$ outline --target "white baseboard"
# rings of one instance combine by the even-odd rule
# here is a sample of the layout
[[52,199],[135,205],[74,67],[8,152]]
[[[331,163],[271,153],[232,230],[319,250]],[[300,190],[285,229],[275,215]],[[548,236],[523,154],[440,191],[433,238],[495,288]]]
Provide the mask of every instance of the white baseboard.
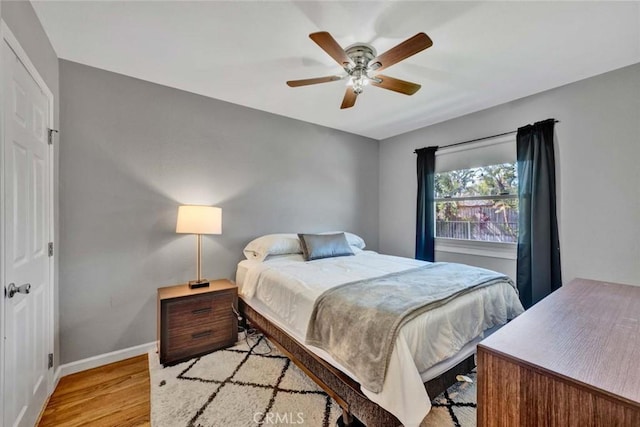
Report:
[[56,370],[54,374],[53,382],[53,386],[51,389],[53,393],[53,389],[54,391],[61,377],[62,367],[63,366],[59,366]]
[[133,357],[148,353],[151,350],[155,350],[157,347],[157,341],[152,342],[95,356],[58,366],[54,376],[54,383],[57,383],[60,378],[72,374],[123,360]]

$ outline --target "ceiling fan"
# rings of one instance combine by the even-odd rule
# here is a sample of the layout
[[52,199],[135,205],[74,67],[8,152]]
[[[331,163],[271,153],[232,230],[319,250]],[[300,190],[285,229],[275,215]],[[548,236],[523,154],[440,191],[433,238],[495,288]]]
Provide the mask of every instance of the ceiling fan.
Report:
[[415,54],[432,46],[433,42],[425,33],[419,33],[378,56],[374,47],[364,43],[357,43],[343,49],[329,33],[323,32],[310,33],[309,37],[336,61],[344,70],[348,74],[340,76],[336,75],[309,79],[287,81],[287,86],[296,87],[341,80],[346,78],[350,79],[340,109],[354,107],[357,96],[363,92],[363,88],[368,84],[411,96],[420,89],[421,85],[379,74],[372,75],[368,73],[376,73],[397,63]]

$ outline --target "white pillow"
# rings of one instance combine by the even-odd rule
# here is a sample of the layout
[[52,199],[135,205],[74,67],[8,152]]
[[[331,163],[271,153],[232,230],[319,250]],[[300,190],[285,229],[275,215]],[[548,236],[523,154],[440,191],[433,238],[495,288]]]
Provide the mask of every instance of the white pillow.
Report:
[[353,246],[359,249],[363,249],[367,246],[366,245],[365,241],[359,236],[355,234],[347,232],[345,232],[346,237],[348,242],[350,246]]
[[299,239],[297,234],[290,233],[292,234],[273,234],[262,236],[253,240],[244,248],[243,252],[246,258],[251,260],[264,261],[268,255],[276,255],[295,254],[302,253]]
[[318,234],[329,234],[344,233],[348,242],[350,246],[355,247],[359,249],[364,249],[366,246],[365,241],[359,236],[355,234],[349,232],[337,231],[329,231],[331,232],[327,232],[317,233]]
[[[297,234],[291,233],[281,233],[279,234],[272,234],[259,237],[253,240],[244,248],[243,252],[246,258],[250,260],[264,261],[269,256],[291,254],[302,254],[302,248]],[[364,240],[359,236],[349,232],[345,232],[346,239],[350,246],[360,249],[364,249],[366,245]],[[336,232],[327,232],[319,234],[328,234],[341,233],[341,231]]]

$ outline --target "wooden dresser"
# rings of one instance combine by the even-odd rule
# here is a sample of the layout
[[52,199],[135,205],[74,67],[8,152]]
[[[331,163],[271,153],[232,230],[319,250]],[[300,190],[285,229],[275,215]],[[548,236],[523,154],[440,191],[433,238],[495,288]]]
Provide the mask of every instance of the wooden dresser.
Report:
[[478,426],[516,426],[520,427],[557,426],[640,426],[640,287],[577,279],[549,296],[478,345]]
[[187,284],[168,287],[158,289],[158,331],[160,363],[164,365],[177,363],[234,344],[237,340],[237,317],[233,310],[232,305],[237,310],[237,286],[228,280],[217,280],[211,282],[209,287],[205,288],[190,289]]

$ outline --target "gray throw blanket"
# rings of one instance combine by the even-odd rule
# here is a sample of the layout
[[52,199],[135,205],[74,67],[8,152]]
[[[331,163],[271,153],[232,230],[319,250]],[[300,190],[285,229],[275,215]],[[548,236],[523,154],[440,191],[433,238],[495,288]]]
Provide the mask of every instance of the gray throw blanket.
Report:
[[484,286],[507,281],[513,286],[513,282],[507,277],[492,271],[460,264],[448,263],[433,263],[426,266],[374,278],[343,284],[325,291],[316,301],[307,330],[306,343],[323,349],[342,365],[355,374],[362,386],[375,393],[381,392],[392,351],[401,326],[423,313],[443,305],[454,298]]

